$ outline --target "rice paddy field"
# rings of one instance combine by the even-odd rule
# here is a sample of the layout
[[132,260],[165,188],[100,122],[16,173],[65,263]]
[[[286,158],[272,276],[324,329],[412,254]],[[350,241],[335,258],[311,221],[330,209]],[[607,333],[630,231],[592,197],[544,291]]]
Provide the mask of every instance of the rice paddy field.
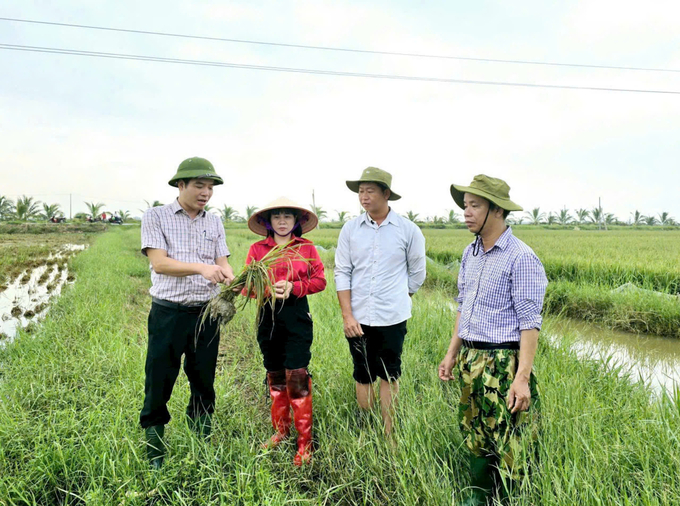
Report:
[[[440,382],[435,372],[451,337],[457,261],[471,237],[465,230],[425,230],[428,246],[428,282],[415,297],[403,358],[404,368],[395,430],[396,448],[386,442],[377,410],[368,422],[357,421],[350,359],[333,285],[333,250],[338,230],[317,230],[309,236],[327,251],[321,251],[329,284],[325,292],[309,297],[316,330],[310,369],[314,377],[315,438],[318,448],[312,465],[301,469],[292,467],[293,442],[269,451],[259,447],[270,435],[264,374],[253,330],[253,307],[240,312],[223,331],[216,387],[218,396],[213,438],[207,443],[194,437],[182,418],[190,394],[185,376],[180,375],[169,408],[173,418],[166,431],[171,451],[161,472],[153,472],[146,461],[138,418],[143,398],[146,321],[150,304],[148,260],[139,253],[139,228],[120,227],[86,239],[90,247],[67,260],[76,282],[54,299],[44,320],[30,334],[20,331],[13,342],[0,347],[0,505],[323,505],[456,505],[469,478],[457,420],[458,386]],[[539,253],[552,284],[546,307],[545,332],[558,332],[562,339],[549,343],[540,339],[535,365],[542,396],[542,424],[534,470],[508,504],[529,505],[619,504],[680,505],[680,406],[677,396],[654,396],[646,384],[629,379],[614,362],[579,359],[569,345],[575,340],[561,314],[609,325],[678,337],[680,231],[615,231],[609,233],[520,229],[516,233]],[[46,248],[47,236],[13,236],[23,246],[6,250],[8,236],[0,234],[2,268],[18,263],[6,252]],[[243,265],[248,245],[257,238],[246,230],[227,230],[232,264],[237,268]],[[627,289],[611,291],[630,282]]]

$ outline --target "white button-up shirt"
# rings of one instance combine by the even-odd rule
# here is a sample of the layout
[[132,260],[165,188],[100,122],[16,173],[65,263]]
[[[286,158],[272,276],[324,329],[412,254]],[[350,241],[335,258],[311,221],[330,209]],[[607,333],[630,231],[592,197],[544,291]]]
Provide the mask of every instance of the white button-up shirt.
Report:
[[411,300],[408,293],[415,293],[425,281],[426,273],[425,239],[418,226],[391,210],[385,220],[379,225],[372,221],[366,212],[344,224],[339,236],[335,257],[335,282],[337,291],[351,290],[351,306],[354,318],[361,324],[371,326],[385,326],[397,324],[411,317]]
[[[175,199],[171,204],[147,209],[142,218],[142,253],[146,254],[146,248],[162,249],[167,252],[168,257],[182,262],[207,264],[214,265],[217,258],[230,256],[226,243],[224,228],[220,218],[202,210],[193,220]],[[191,305],[205,302],[214,296],[219,292],[219,286],[199,275],[177,277],[156,273],[150,266],[152,285],[149,293],[154,297],[186,305]]]

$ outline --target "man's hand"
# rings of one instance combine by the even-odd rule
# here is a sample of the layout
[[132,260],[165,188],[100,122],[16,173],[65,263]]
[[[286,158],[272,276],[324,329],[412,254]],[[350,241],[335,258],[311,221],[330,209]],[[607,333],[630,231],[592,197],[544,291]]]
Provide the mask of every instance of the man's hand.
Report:
[[235,277],[232,269],[231,266],[220,266],[225,279],[224,278],[224,283],[228,285],[232,283]]
[[354,338],[358,337],[363,336],[364,333],[358,321],[351,315],[343,316],[344,333],[347,338]]
[[531,395],[528,380],[518,377],[517,376],[511,385],[508,393],[507,404],[508,409],[510,409],[513,414],[517,412],[528,410],[531,403]]
[[291,282],[285,280],[281,280],[274,284],[275,292],[275,298],[278,299],[284,299],[282,300],[288,299],[292,290],[293,286]]
[[447,353],[442,361],[439,366],[438,372],[439,374],[439,378],[444,381],[448,381],[453,379],[452,372],[453,368],[456,364],[458,357],[452,356]]
[[[206,279],[210,281],[215,284],[223,282],[227,279],[226,274],[229,274],[227,270],[221,266],[215,265],[204,264],[201,270],[201,275]],[[233,274],[231,274],[232,280],[233,278]]]

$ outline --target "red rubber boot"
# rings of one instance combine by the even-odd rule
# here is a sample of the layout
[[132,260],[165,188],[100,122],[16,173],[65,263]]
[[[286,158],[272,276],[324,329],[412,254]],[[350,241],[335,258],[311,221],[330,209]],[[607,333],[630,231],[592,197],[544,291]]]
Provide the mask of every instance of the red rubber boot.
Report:
[[312,456],[312,386],[311,379],[306,368],[300,369],[286,370],[286,382],[291,405],[293,409],[293,417],[295,427],[298,433],[298,437],[297,441],[298,449],[294,459],[294,465],[301,466],[311,462]]
[[288,392],[286,386],[286,370],[279,370],[281,371],[267,372],[267,379],[269,386],[270,397],[272,401],[271,410],[271,417],[272,423],[275,433],[268,442],[262,444],[264,448],[273,448],[279,445],[285,439],[289,436],[291,423],[290,405]]

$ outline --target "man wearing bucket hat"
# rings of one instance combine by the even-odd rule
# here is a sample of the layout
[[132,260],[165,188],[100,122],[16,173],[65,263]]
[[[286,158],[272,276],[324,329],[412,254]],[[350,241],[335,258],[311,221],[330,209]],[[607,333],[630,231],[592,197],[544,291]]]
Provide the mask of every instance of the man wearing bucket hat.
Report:
[[226,244],[224,226],[219,218],[204,210],[213,193],[213,186],[224,183],[208,160],[195,157],[183,161],[168,184],[179,189],[179,197],[168,205],[151,208],[144,213],[142,220],[142,253],[148,256],[151,264],[151,288],[152,304],[148,320],[149,336],[145,370],[145,394],[144,405],[140,415],[140,423],[145,432],[148,456],[154,469],[161,468],[166,451],[164,438],[165,426],[171,419],[167,406],[184,355],[184,369],[190,383],[191,395],[186,413],[191,428],[204,437],[210,436],[211,419],[215,403],[214,378],[219,344],[219,322],[208,318],[203,326],[199,325],[201,314],[206,304],[219,290],[218,283],[230,283],[234,276],[228,261],[229,251]]
[[495,486],[502,495],[525,471],[520,442],[524,428],[529,436],[536,436],[539,403],[536,380],[532,370],[538,336],[542,321],[541,312],[547,281],[543,266],[531,248],[513,235],[505,220],[509,212],[523,210],[509,198],[509,186],[502,180],[478,174],[469,186],[451,185],[450,192],[456,204],[464,210],[465,223],[477,239],[464,250],[458,277],[458,309],[452,338],[447,352],[439,367],[439,377],[445,381],[451,380],[453,367],[457,365],[461,390],[459,417],[466,445],[471,452],[470,463],[472,486],[465,504],[486,504]]
[[401,372],[401,356],[407,329],[407,321],[411,316],[411,296],[420,288],[426,277],[425,242],[423,234],[414,223],[400,216],[390,208],[389,202],[402,198],[391,189],[392,175],[372,166],[364,170],[360,179],[346,182],[348,188],[358,194],[360,203],[366,212],[346,223],[340,232],[335,258],[335,282],[343,319],[344,331],[353,361],[357,401],[360,409],[364,412],[372,407],[375,397],[373,383],[380,377],[379,397],[386,434],[391,435],[393,404],[396,400]]
[[263,357],[271,400],[271,420],[275,433],[264,446],[271,448],[277,446],[289,436],[291,424],[291,407],[293,412],[293,422],[298,433],[297,450],[293,463],[297,466],[309,463],[312,457],[312,381],[307,368],[311,357],[311,347],[313,339],[313,326],[307,296],[324,290],[326,286],[323,264],[312,241],[302,238],[303,234],[317,227],[318,219],[314,213],[290,200],[282,197],[264,207],[249,218],[248,225],[253,232],[266,238],[251,245],[245,263],[261,260],[276,247],[283,247],[288,260],[275,264],[270,273],[274,281],[276,303],[273,308],[268,303],[262,307],[257,318],[258,327],[257,338]]

